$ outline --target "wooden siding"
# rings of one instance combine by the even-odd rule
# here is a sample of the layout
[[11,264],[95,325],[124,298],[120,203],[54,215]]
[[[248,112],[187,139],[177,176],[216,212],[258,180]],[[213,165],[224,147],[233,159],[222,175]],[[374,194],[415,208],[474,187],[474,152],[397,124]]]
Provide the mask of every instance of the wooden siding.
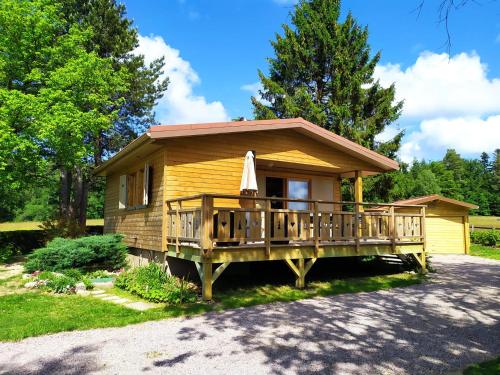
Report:
[[[467,252],[469,244],[468,238],[468,208],[441,201],[434,201],[426,204],[426,237],[427,250],[429,253],[458,254],[463,254]],[[397,212],[406,213],[411,213],[415,210],[410,208],[403,209],[398,207]]]
[[[163,178],[164,180],[164,150],[159,150],[143,160],[139,161],[126,170],[106,177],[105,203],[104,216],[105,216],[104,227],[104,233],[120,233],[124,235],[124,241],[128,246],[137,248],[153,250],[161,250],[162,246]],[[135,210],[119,209],[119,182],[120,176],[134,171],[144,166],[148,161],[151,166],[153,171],[152,180],[152,198],[149,207]]]
[[299,169],[306,170],[316,167],[328,168],[332,171],[331,176],[338,172],[348,170],[365,170],[370,169],[369,165],[346,154],[335,150],[292,130],[284,131],[269,131],[257,133],[232,134],[176,139],[167,141],[167,197],[170,199],[202,193],[239,194],[242,167],[245,153],[249,150],[256,150],[257,160],[257,169],[261,165],[267,168],[272,168],[273,162],[282,162]]
[[460,216],[429,216],[426,220],[427,252],[432,253],[442,253],[461,254],[465,253],[464,217]]

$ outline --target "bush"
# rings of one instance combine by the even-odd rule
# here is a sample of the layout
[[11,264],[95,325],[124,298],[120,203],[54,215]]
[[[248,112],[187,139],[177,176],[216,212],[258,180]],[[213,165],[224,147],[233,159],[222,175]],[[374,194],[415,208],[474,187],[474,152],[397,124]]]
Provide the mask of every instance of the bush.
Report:
[[39,248],[45,245],[48,235],[46,231],[40,230],[18,230],[12,231],[0,232],[0,249],[9,246],[13,246],[17,249],[23,254],[26,254],[30,252],[34,249]]
[[58,293],[74,293],[77,283],[82,282],[85,286],[86,290],[92,290],[94,287],[91,281],[88,277],[84,276],[76,269],[66,270],[64,274],[54,273],[50,271],[44,271],[35,276],[34,283],[35,283],[34,287],[47,291]]
[[127,290],[151,302],[163,302],[171,304],[178,304],[186,302],[192,302],[196,301],[196,289],[194,285],[176,277],[168,275],[157,263],[151,262],[146,266],[134,268],[130,271],[121,273],[117,278],[115,282],[116,287]]
[[500,244],[500,231],[494,230],[477,230],[479,231],[474,231],[470,233],[470,235],[472,243],[480,244],[484,246],[496,246],[499,242]]
[[18,255],[21,253],[20,251],[15,245],[11,244],[6,244],[8,245],[2,246],[0,248],[0,264],[8,262],[13,256]]
[[81,271],[77,269],[73,268],[65,270],[63,272],[64,275],[75,279],[78,280],[82,279],[83,276]]
[[90,271],[98,269],[116,270],[126,266],[127,247],[123,244],[121,235],[104,235],[102,236],[92,236],[75,239],[69,239],[57,238],[49,242],[46,247],[38,249],[28,256],[25,265],[26,272],[33,272],[38,270],[61,271],[72,269],[77,269],[80,271]]
[[46,284],[47,288],[56,293],[71,293],[74,289],[78,281],[77,279],[67,276],[63,275],[61,276],[56,276],[49,280]]
[[85,286],[86,290],[90,290],[94,289],[94,286],[90,278],[83,276],[80,280]]

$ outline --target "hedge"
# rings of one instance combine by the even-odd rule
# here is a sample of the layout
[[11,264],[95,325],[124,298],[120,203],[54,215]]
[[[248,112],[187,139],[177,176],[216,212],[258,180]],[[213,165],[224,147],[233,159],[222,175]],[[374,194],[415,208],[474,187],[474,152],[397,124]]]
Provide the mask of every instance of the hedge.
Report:
[[28,255],[25,265],[26,272],[43,271],[63,271],[69,269],[78,269],[82,271],[90,271],[98,269],[115,270],[126,266],[127,248],[122,241],[122,235],[103,235],[101,236],[91,236],[72,239],[56,238],[48,243],[46,247],[35,250],[32,254]]

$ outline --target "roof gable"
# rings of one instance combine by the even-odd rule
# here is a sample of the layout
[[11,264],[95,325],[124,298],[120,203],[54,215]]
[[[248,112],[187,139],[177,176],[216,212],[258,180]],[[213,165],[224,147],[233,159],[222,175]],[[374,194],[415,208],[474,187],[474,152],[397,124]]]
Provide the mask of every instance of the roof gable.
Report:
[[412,198],[404,200],[395,201],[394,204],[414,204],[418,205],[423,204],[434,201],[440,201],[446,203],[463,207],[471,209],[475,209],[480,208],[476,205],[465,202],[449,198],[447,198],[437,194],[432,195]]
[[395,170],[399,169],[399,164],[395,161],[336,134],[329,131],[301,118],[287,119],[259,120],[229,122],[174,125],[160,125],[151,127],[149,134],[152,139],[163,139],[179,137],[185,137],[215,134],[220,134],[250,132],[283,129],[294,129],[336,148],[340,149],[352,155],[372,163],[385,170]]
[[160,125],[151,127],[148,132],[132,142],[119,152],[100,166],[95,169],[94,173],[104,175],[107,168],[118,160],[125,157],[139,148],[163,139],[171,139],[175,138],[237,133],[269,131],[283,129],[292,129],[318,141],[377,167],[381,171],[389,171],[399,169],[399,164],[395,161],[318,126],[301,118],[287,119],[257,120],[245,121],[189,124],[177,125]]

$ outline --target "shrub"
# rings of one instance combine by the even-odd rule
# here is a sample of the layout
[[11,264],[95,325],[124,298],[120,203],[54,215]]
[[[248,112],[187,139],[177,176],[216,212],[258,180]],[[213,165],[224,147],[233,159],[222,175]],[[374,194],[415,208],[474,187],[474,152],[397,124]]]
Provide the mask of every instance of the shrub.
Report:
[[171,304],[178,304],[186,302],[192,302],[196,301],[196,289],[194,285],[176,277],[167,275],[157,263],[151,262],[147,266],[139,267],[126,272],[121,273],[117,278],[115,282],[116,287],[127,290],[151,302],[163,302]]
[[90,278],[83,276],[80,280],[85,286],[86,290],[90,290],[94,289],[94,286]]
[[49,242],[46,247],[38,249],[28,256],[25,265],[26,272],[32,272],[38,270],[63,271],[70,269],[77,269],[81,271],[89,271],[97,269],[104,269],[113,270],[121,268],[126,265],[127,248],[122,242],[122,235],[104,235],[102,236],[95,236],[83,237],[76,239],[69,239],[57,238]]
[[88,278],[93,279],[106,278],[113,274],[111,274],[108,272],[104,270],[98,270],[91,272],[86,275]]
[[76,269],[66,270],[64,274],[55,273],[50,271],[44,271],[35,276],[34,283],[35,281],[35,287],[47,291],[58,293],[75,293],[76,283],[82,282],[85,286],[86,290],[90,290],[94,288],[92,281],[88,277],[84,276]]
[[78,269],[73,268],[65,270],[63,272],[64,275],[75,279],[78,280],[82,279],[83,276],[81,271]]
[[500,241],[500,231],[492,230],[480,230],[478,231],[474,231],[470,233],[471,240],[473,243],[480,244],[484,246],[496,246]]
[[23,254],[26,254],[30,252],[34,249],[39,248],[45,245],[48,235],[45,231],[41,230],[18,230],[12,231],[0,232],[0,249],[6,246],[13,246],[17,249]]
[[56,293],[69,293],[73,291],[75,287],[78,280],[68,276],[62,275],[60,276],[56,276],[47,282],[46,286],[51,290]]
[[5,246],[1,246],[0,249],[0,264],[8,262],[13,256],[21,254],[20,253],[20,251],[15,245],[11,244],[6,244]]

